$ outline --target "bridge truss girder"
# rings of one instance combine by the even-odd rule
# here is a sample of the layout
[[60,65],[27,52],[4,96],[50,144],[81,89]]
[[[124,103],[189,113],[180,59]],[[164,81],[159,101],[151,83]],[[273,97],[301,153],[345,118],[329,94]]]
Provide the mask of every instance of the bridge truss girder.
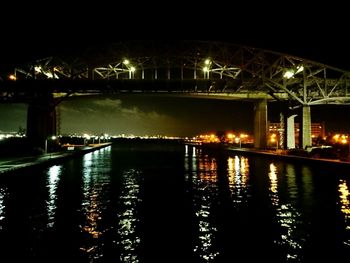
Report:
[[17,68],[14,71],[17,81],[25,79],[102,80],[108,81],[117,80],[169,80],[209,80],[210,84],[207,89],[207,93],[240,94],[252,94],[264,92],[274,98],[286,96],[295,106],[325,104],[346,104],[350,102],[350,72],[316,62],[285,54],[248,47],[212,42],[200,42],[194,41],[179,45],[171,45],[167,43],[166,47],[152,43],[148,45],[148,49],[137,45],[128,46],[121,43],[107,52],[108,54],[97,62],[91,60],[78,60],[68,63],[61,59],[51,57],[39,60]]

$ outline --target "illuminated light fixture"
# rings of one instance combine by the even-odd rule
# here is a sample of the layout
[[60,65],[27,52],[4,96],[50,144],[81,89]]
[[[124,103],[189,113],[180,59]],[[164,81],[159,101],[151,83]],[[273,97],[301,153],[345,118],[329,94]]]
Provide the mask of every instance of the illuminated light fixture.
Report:
[[59,78],[57,74],[56,73],[46,72],[43,71],[42,73],[48,77],[50,80],[51,78],[58,79]]
[[236,138],[235,137],[235,135],[231,133],[229,133],[228,135],[227,133],[227,138],[230,139]]
[[292,69],[287,70],[284,74],[283,77],[289,79],[293,77],[294,77],[294,75],[299,73],[303,71],[304,69],[304,67],[302,66],[297,66],[296,69],[296,71],[295,71]]
[[207,67],[203,67],[203,71],[205,72],[209,72],[209,68]]
[[15,75],[11,74],[11,76],[10,74],[8,78],[11,80],[15,81],[17,79]]
[[205,61],[205,65],[209,65],[211,61],[209,60],[211,59],[206,59]]
[[288,70],[284,73],[283,77],[289,79],[293,77],[294,75],[294,71],[292,70]]
[[135,72],[136,68],[135,70],[135,67],[131,66],[130,69],[131,72]]
[[[41,66],[35,66],[34,69],[35,73],[41,73],[45,75],[49,78],[53,78],[58,79],[58,75],[57,77],[56,73],[51,73],[53,72],[43,70]],[[52,70],[56,71],[59,69],[55,69],[55,68]]]
[[48,78],[52,78],[55,76],[50,72],[44,72],[44,73]]
[[294,73],[297,74],[303,71],[304,69],[304,67],[302,66],[297,66],[297,71]]
[[125,59],[123,62],[123,64],[127,65],[131,62],[129,60]]
[[240,138],[245,138],[249,136],[245,134],[240,134]]

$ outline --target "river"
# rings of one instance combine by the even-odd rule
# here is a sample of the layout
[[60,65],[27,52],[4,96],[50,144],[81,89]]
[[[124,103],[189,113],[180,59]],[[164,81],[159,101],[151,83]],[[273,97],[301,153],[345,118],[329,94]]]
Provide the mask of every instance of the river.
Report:
[[306,164],[279,161],[261,156],[245,156],[226,151],[208,151],[192,146],[167,143],[149,143],[140,141],[131,143],[113,145],[51,167],[24,171],[13,175],[3,175],[0,179],[0,246],[1,262],[14,262],[28,260],[39,262],[61,262],[68,260],[79,262],[277,262],[350,262],[350,171],[321,165],[313,166]]

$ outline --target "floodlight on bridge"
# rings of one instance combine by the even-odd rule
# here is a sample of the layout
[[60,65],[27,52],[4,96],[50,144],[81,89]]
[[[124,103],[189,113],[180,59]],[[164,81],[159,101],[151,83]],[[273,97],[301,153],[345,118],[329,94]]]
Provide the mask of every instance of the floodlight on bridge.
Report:
[[127,59],[126,58],[123,62],[123,64],[128,65],[130,64],[130,61]]
[[40,66],[34,66],[34,69],[36,73],[40,73],[42,69],[42,67]]
[[204,64],[205,65],[202,70],[203,70],[204,74],[204,79],[209,79],[210,66],[212,62],[211,61],[210,59],[205,59]]
[[136,69],[135,67],[131,66],[129,69],[129,79],[133,79],[134,77],[134,73]]
[[295,77],[293,76],[303,71],[304,69],[304,67],[302,66],[297,66],[295,71],[295,69],[290,69],[286,70],[286,71],[283,76],[284,78],[289,79],[293,77]]
[[9,75],[8,79],[9,77],[9,80],[15,81],[17,79],[15,75],[14,74],[10,74],[12,75]]
[[293,77],[294,75],[294,71],[292,70],[288,70],[284,73],[283,77],[287,79],[289,79]]
[[297,66],[297,71],[294,73],[297,74],[303,71],[304,70],[304,66]]
[[[53,78],[57,79],[59,78],[57,74],[56,73],[52,73],[52,72],[46,69],[46,70],[41,66],[34,66],[34,68],[35,74],[39,74],[41,73],[45,75],[48,79],[52,79]],[[58,69],[59,68],[55,67],[54,66],[53,71],[58,71]]]
[[204,66],[206,67],[203,67],[204,77],[204,79],[209,79],[209,72],[210,70],[208,66]]

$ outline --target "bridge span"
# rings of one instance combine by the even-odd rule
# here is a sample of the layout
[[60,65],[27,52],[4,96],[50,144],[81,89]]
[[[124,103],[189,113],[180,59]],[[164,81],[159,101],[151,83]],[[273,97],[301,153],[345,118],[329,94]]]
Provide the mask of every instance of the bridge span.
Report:
[[287,109],[300,108],[300,116],[302,117],[300,143],[303,148],[311,144],[311,106],[322,104],[348,104],[350,100],[350,72],[309,60],[286,54],[249,47],[216,42],[192,41],[130,41],[116,43],[101,50],[87,50],[70,57],[51,57],[37,60],[14,68],[12,74],[0,81],[0,101],[5,102],[25,102],[29,104],[28,113],[27,135],[39,143],[49,136],[56,133],[56,119],[55,108],[64,98],[78,94],[152,93],[203,98],[254,100],[256,104],[254,122],[255,148],[265,148],[267,140],[267,102],[273,100],[280,101],[286,105],[285,120],[285,140],[287,148],[294,148],[293,143],[288,144],[288,137],[294,136],[294,114],[289,115]]

